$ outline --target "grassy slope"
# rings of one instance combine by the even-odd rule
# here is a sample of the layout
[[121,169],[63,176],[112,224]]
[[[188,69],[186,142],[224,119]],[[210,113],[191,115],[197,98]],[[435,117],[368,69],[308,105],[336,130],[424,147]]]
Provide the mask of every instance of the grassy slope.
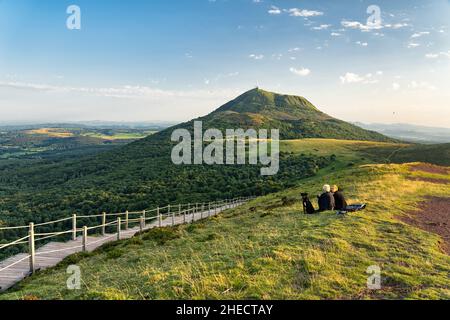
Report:
[[[301,191],[317,193],[326,178],[318,176],[301,181],[299,187],[258,199],[244,206],[209,220],[188,226],[153,231],[140,238],[119,242],[86,257],[72,257],[67,263],[76,263],[82,268],[83,288],[79,291],[65,290],[66,274],[64,265],[34,276],[24,282],[14,291],[1,295],[0,299],[13,299],[33,296],[44,299],[132,299],[202,298],[235,299],[241,298],[284,299],[399,298],[450,298],[450,257],[442,253],[439,246],[439,237],[407,225],[396,219],[396,215],[405,214],[427,195],[450,196],[450,190],[444,185],[408,181],[406,177],[410,175],[407,165],[367,165],[360,167],[347,168],[335,173],[324,172],[328,182],[340,184],[344,187],[351,202],[366,202],[370,205],[366,211],[342,217],[331,212],[310,216],[301,215],[301,203],[288,201],[297,199]],[[376,264],[382,268],[383,290],[370,293],[366,288],[366,268]],[[450,176],[439,176],[447,180]]]
[[383,164],[396,163],[403,163],[416,161],[425,162],[445,166],[450,166],[450,144],[421,145],[417,144],[397,143],[391,143],[364,141],[341,140],[329,139],[302,139],[300,140],[289,140],[281,141],[280,147],[282,151],[291,152],[298,154],[311,154],[321,156],[329,156],[333,154],[337,155],[339,163],[346,165],[350,163],[358,164],[363,163],[367,164],[372,163],[379,163]]

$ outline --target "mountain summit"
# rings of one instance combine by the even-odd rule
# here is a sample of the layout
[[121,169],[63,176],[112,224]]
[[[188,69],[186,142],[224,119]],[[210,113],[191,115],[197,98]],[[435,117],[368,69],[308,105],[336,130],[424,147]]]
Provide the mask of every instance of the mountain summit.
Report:
[[[215,128],[223,130],[229,128],[280,129],[280,139],[320,138],[330,138],[350,140],[387,141],[393,140],[379,133],[363,129],[357,126],[332,117],[318,110],[313,104],[303,97],[291,95],[285,95],[266,91],[256,88],[244,93],[206,116],[195,120],[203,121],[204,128]],[[181,126],[191,125],[190,122]]]

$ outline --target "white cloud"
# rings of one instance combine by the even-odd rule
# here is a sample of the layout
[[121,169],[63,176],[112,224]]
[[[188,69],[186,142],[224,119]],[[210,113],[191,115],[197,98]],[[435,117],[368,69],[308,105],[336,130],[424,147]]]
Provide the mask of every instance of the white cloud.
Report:
[[431,53],[429,53],[424,56],[429,59],[434,59],[439,57],[439,54]]
[[290,70],[290,72],[296,75],[303,76],[308,76],[311,72],[311,70],[307,68],[303,68],[303,67],[299,69],[292,67],[288,70]]
[[358,42],[354,42],[357,44],[363,47],[367,47],[368,45],[368,43],[366,42],[356,41]]
[[284,54],[278,53],[280,54],[272,54],[272,59],[277,60],[278,60],[278,61],[282,59],[283,55]]
[[308,17],[321,16],[325,13],[318,11],[310,10],[296,8],[292,8],[287,10],[287,12],[291,15],[289,16],[302,17]]
[[440,57],[443,57],[450,58],[450,50],[447,52],[431,53],[426,54],[425,57],[429,59],[436,59]]
[[268,12],[269,14],[274,15],[278,15],[282,13],[281,9],[279,9],[279,8],[275,6],[271,6],[271,7]]
[[411,81],[408,87],[412,89],[421,90],[423,90],[434,91],[438,89],[433,85],[427,82],[423,81]]
[[385,24],[380,23],[368,24],[364,24],[360,22],[356,21],[343,20],[342,19],[341,24],[344,28],[353,29],[358,29],[362,31],[363,32],[369,32],[373,30],[377,30],[385,28],[396,29],[402,28],[408,26],[408,24],[407,23]]
[[327,24],[322,24],[319,26],[313,27],[312,30],[325,30],[332,26],[333,25]]
[[361,82],[365,79],[364,78],[354,73],[347,72],[345,75],[340,77],[341,83],[345,84],[352,83],[356,83]]
[[417,32],[419,33],[415,33],[411,35],[411,38],[418,38],[424,35],[428,35],[431,33],[429,32]]
[[420,46],[420,44],[412,42],[410,42],[409,44],[408,42],[407,48],[415,48]]
[[385,27],[387,28],[398,29],[403,28],[409,26],[409,24],[405,23],[397,23],[395,24],[386,24]]
[[357,21],[353,21],[343,20],[342,19],[341,24],[344,28],[353,29],[359,29],[364,32],[365,32],[378,29],[382,29],[384,27],[380,24],[366,25],[359,22]]
[[332,32],[331,35],[331,36],[336,37],[341,36],[341,33],[336,32]]
[[255,60],[260,60],[264,59],[264,55],[260,54],[250,54],[248,57]]
[[400,88],[401,87],[399,83],[394,82],[392,85],[392,87],[394,91],[398,91]]
[[378,83],[379,81],[380,80],[375,77],[380,76],[384,73],[381,71],[377,71],[375,76],[371,73],[369,73],[365,75],[360,75],[350,72],[348,72],[344,75],[339,77],[342,84],[350,84],[354,83],[371,84]]
[[269,14],[274,15],[279,15],[283,13],[286,13],[294,17],[302,17],[307,18],[311,17],[322,16],[324,13],[320,11],[311,10],[295,8],[285,9],[280,9],[279,7],[275,6],[272,5],[268,11]]

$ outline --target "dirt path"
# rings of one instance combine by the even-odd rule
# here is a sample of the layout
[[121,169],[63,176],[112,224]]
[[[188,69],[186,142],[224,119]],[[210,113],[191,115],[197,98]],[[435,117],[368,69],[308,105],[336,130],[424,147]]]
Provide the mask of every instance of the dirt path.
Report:
[[424,163],[420,163],[422,164],[417,164],[413,165],[410,167],[410,171],[420,171],[435,174],[440,174],[445,175],[450,173],[450,170],[447,168],[430,164]]
[[420,203],[416,211],[409,212],[408,216],[404,216],[399,219],[404,222],[430,232],[438,234],[443,238],[444,242],[442,246],[445,252],[450,255],[450,198],[428,197],[426,200]]
[[431,178],[421,177],[407,177],[407,180],[416,181],[426,182],[438,184],[450,184],[450,180],[444,179]]

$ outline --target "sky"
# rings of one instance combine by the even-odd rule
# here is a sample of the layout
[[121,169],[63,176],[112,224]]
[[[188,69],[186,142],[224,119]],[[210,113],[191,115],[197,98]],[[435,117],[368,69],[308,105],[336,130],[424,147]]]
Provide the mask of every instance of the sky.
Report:
[[[269,91],[304,96],[324,112],[344,120],[371,123],[407,123],[450,128],[450,0],[417,1],[413,0],[370,0],[313,1],[299,0],[270,1],[266,0],[227,0],[153,1],[85,0],[0,0],[0,122],[52,122],[97,120],[120,121],[183,121],[207,114],[240,94],[257,86]],[[67,10],[71,4],[80,8],[80,29],[68,29],[66,21],[73,22]]]

